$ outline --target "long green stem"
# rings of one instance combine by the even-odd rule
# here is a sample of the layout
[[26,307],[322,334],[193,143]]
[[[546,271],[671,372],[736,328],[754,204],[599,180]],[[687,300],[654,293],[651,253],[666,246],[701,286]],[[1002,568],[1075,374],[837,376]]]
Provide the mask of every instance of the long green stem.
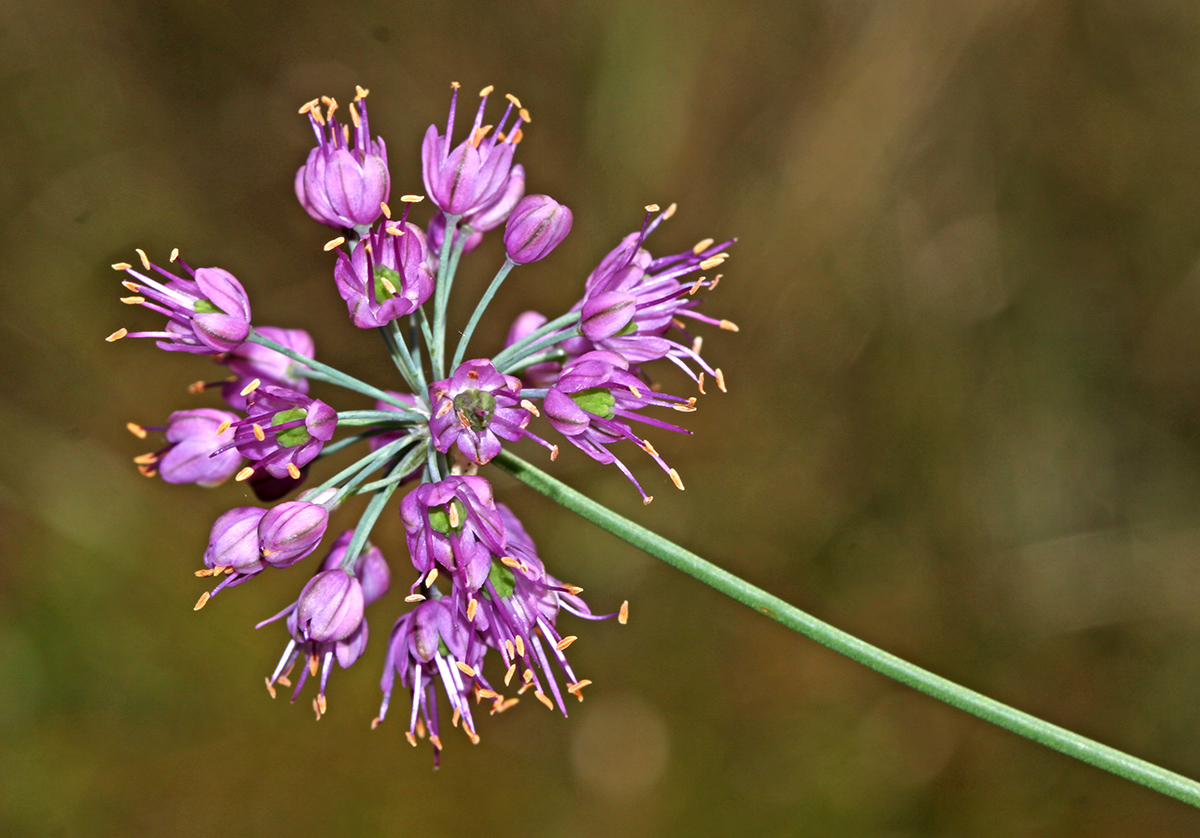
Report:
[[1200,783],[1045,721],[945,679],[829,625],[601,505],[505,450],[493,460],[500,468],[607,531],[778,622],[874,670],[987,721],[1084,762],[1200,808]]
[[274,350],[319,372],[324,374],[326,380],[352,390],[365,394],[407,410],[410,407],[391,394],[346,374],[328,365],[302,355],[252,330],[246,341],[260,344]]
[[451,372],[458,368],[464,357],[468,343],[478,323],[490,302],[509,273],[516,264],[511,259],[506,259],[479,301],[467,324],[457,345],[455,353],[449,368]]
[[341,411],[337,414],[339,426],[357,426],[372,425],[385,422],[411,424],[415,423],[422,424],[428,421],[428,416],[415,412],[411,408],[405,411],[395,410],[363,410]]
[[396,321],[392,321],[387,324],[379,327],[380,333],[399,372],[412,392],[422,392],[424,388],[420,385],[418,377],[420,371],[414,367],[412,358],[401,334]]
[[547,336],[531,344],[515,358],[504,364],[494,363],[499,371],[508,374],[513,371],[524,367],[526,358],[539,354],[544,350],[578,334],[575,329],[564,329]]
[[[374,494],[360,518],[342,561],[342,569],[349,573],[353,572],[354,564],[372,529],[399,483],[395,483],[385,487]],[[389,476],[395,475],[406,464],[403,461],[393,468]]]
[[452,245],[456,237],[457,226],[460,216],[445,214],[445,222],[442,246],[440,252],[434,294],[432,341],[428,347],[429,351],[433,375],[436,380],[444,377],[444,359],[446,312],[451,287],[453,282],[452,263],[450,256]]
[[501,351],[493,358],[493,362],[497,369],[501,369],[507,364],[524,357],[530,353],[529,347],[533,344],[551,333],[577,322],[580,316],[580,311],[573,311],[565,314],[549,322],[517,342]]

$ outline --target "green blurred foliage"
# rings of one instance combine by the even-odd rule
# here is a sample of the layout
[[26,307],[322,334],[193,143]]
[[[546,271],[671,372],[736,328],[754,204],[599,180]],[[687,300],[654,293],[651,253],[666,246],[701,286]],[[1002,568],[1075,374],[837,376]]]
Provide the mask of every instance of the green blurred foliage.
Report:
[[[329,237],[296,206],[290,186],[312,136],[295,108],[314,96],[371,87],[372,126],[388,141],[394,193],[420,192],[419,140],[426,125],[444,120],[450,80],[517,93],[535,118],[519,151],[531,184],[573,208],[577,228],[552,258],[514,273],[473,343],[494,348],[519,310],[561,311],[577,298],[584,275],[653,202],[681,207],[652,243],[661,254],[711,235],[741,238],[706,309],[739,323],[740,334],[706,334],[706,355],[725,369],[731,392],[704,397],[688,438],[654,438],[689,486],[684,494],[632,455],[657,502],[645,510],[621,476],[566,449],[553,470],[570,483],[834,624],[992,696],[1192,776],[1200,775],[1200,262],[1200,7],[1177,0],[671,3],[209,2],[18,0],[0,5],[0,75],[8,96],[0,137],[0,334],[8,353],[0,393],[0,830],[6,835],[475,834],[937,836],[1167,836],[1196,834],[1200,814],[973,720],[865,671],[661,566],[502,478],[496,481],[558,574],[585,587],[597,609],[632,600],[632,622],[572,625],[576,669],[597,683],[567,721],[530,702],[480,724],[481,745],[450,735],[441,770],[404,743],[401,717],[372,732],[383,637],[403,605],[399,589],[374,608],[368,656],[332,680],[329,715],[315,724],[306,702],[270,701],[260,683],[285,644],[281,627],[251,628],[295,596],[308,570],[266,574],[193,614],[200,555],[211,519],[244,497],[239,485],[208,491],[141,479],[129,460],[145,448],[122,429],[216,397],[189,396],[186,384],[215,374],[209,363],[102,336],[153,318],[122,307],[110,263],[179,246],[193,264],[225,266],[246,283],[259,322],[310,329],[322,359],[377,382],[397,383],[378,341],[346,324],[321,244]],[[465,262],[452,322],[461,324],[501,256],[495,240]],[[401,527],[388,514],[377,538],[407,585]]]

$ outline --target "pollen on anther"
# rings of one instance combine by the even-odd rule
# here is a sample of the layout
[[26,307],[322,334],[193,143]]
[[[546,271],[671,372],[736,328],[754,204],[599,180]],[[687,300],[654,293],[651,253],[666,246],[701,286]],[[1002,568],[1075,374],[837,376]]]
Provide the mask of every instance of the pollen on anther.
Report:
[[506,672],[504,679],[504,683],[506,687],[510,685],[512,679],[517,669],[516,663],[511,664]]
[[127,329],[122,328],[105,338],[106,342],[114,342],[125,337],[128,333]]
[[209,600],[211,595],[207,590],[201,594],[193,609],[195,611],[202,609],[206,605]]
[[327,252],[332,250],[343,244],[346,240],[344,236],[339,236],[327,242],[323,246],[323,250]]
[[451,503],[448,508],[448,519],[451,527],[457,529],[461,521],[457,504]]
[[268,676],[264,676],[264,679],[266,686],[267,691],[273,700],[277,697],[277,693]]
[[682,491],[685,487],[676,469],[672,468],[669,472],[669,475],[672,481],[677,488]]
[[700,354],[703,344],[703,336],[696,336],[692,344],[691,348],[693,353]]
[[380,276],[380,282],[389,293],[396,296],[398,292],[394,284],[385,276]]
[[294,480],[299,480],[301,476],[301,470],[293,463],[288,463],[287,467],[288,475]]
[[138,255],[142,263],[145,270],[150,270],[151,264],[146,253],[140,248],[135,248],[135,251]]
[[311,111],[319,103],[320,99],[314,99],[305,103],[299,108],[298,113],[302,115]]
[[467,617],[469,622],[473,622],[478,608],[478,600],[472,598],[469,602],[467,609]]
[[252,423],[252,431],[255,438],[260,442],[265,440],[265,433],[262,427],[257,423]]
[[723,276],[723,274],[717,274],[710,283],[709,288],[710,291],[715,289]]
[[628,622],[629,612],[629,602],[627,600],[622,603],[618,613],[618,623],[625,626]]
[[521,108],[522,106],[518,98],[514,95],[510,93],[505,94],[505,98],[510,102],[517,108]]
[[404,230],[394,227],[385,227],[385,233],[395,236],[402,236],[405,234]]
[[420,594],[412,594],[405,597],[404,600],[406,602],[412,603],[424,601],[426,597]]
[[[351,107],[350,112],[351,120],[355,128],[361,127],[361,120],[358,113],[357,109]],[[349,142],[347,139],[347,145]]]
[[565,636],[555,646],[556,650],[561,651],[566,649],[578,639],[577,636]]
[[501,563],[508,567],[513,568],[520,568],[520,562],[512,557],[505,556],[500,558]]
[[132,305],[137,305],[145,302],[145,298],[139,295],[135,296],[125,297],[119,298],[123,304]]
[[178,259],[180,252],[178,247],[173,248],[169,257],[169,262],[174,263]]
[[630,385],[629,388],[630,392],[637,398],[641,398],[642,395],[640,390],[634,385]]
[[469,665],[461,661],[455,661],[456,666],[461,672],[469,677],[473,677],[476,675],[476,671]]
[[433,567],[429,572],[425,578],[425,585],[430,588],[437,580],[439,573],[438,567]]
[[419,203],[424,200],[425,196],[421,195],[408,194],[401,196],[400,200],[404,203]]
[[520,108],[518,113],[522,121],[526,123],[531,123],[531,116],[528,110],[524,108]]
[[726,260],[722,257],[718,256],[714,256],[701,262],[698,266],[700,270],[708,270],[721,264]]
[[738,326],[731,321],[722,319],[719,324],[720,329],[736,332],[740,331]]
[[481,98],[490,95],[494,90],[494,85],[488,85],[480,90],[479,95]]
[[509,142],[514,145],[518,145],[522,141],[523,137],[523,132],[521,129],[517,129],[509,138]]
[[223,433],[228,430],[232,423],[232,420],[226,419],[220,423],[216,429],[215,434],[219,435]]
[[534,696],[549,709],[553,710],[554,706],[552,700],[540,691],[535,691]]
[[141,291],[141,286],[129,280],[124,280],[126,281],[122,281],[122,285],[128,290],[137,293]]
[[128,431],[140,439],[146,438],[147,432],[143,427],[133,422],[130,422],[125,425]]
[[556,460],[559,454],[559,445],[555,444],[551,446],[550,453],[550,459],[552,462]]
[[382,212],[386,219],[391,219],[391,212],[390,208],[386,202],[380,204]]
[[706,394],[704,388],[705,374],[701,371],[698,376],[697,381],[699,391],[702,395]]
[[645,207],[646,212],[651,213],[658,212],[660,208],[658,204],[650,204]]
[[668,220],[676,213],[677,209],[677,203],[672,202],[664,212],[662,216],[663,220]]
[[533,671],[530,669],[526,669],[522,675],[523,681],[527,684],[533,681],[534,675]]
[[452,89],[456,90],[460,88],[461,87],[460,83],[456,81],[452,81],[450,85]]
[[369,89],[364,88],[358,85],[355,86],[356,93],[355,100],[356,102],[366,98],[369,94]]
[[719,389],[723,392],[727,392],[724,376],[722,370],[719,368],[715,368],[715,375]]
[[516,647],[519,657],[524,658],[525,656],[525,646],[523,638],[519,635],[515,637],[515,641]]
[[255,378],[240,391],[240,396],[245,397],[256,390],[261,385],[261,379]]
[[159,458],[157,453],[150,453],[139,455],[133,458],[133,463],[140,465],[150,465],[156,463]]
[[648,505],[653,502],[653,496],[645,496],[643,499],[643,504]]
[[693,296],[703,285],[705,278],[704,276],[700,276],[691,286],[688,291],[689,296]]
[[417,747],[417,740],[412,731],[405,731],[405,737],[412,747]]
[[243,482],[254,474],[254,468],[247,466],[240,470],[235,476],[235,482]]
[[132,264],[125,262],[119,262],[111,265],[112,269],[118,271],[124,271],[132,268]]
[[582,587],[570,584],[564,584],[564,587],[569,594],[573,595],[577,595],[585,590]]
[[146,465],[138,465],[137,468],[138,472],[143,476],[148,478],[152,478],[158,473],[152,466]]
[[705,238],[695,244],[692,249],[692,252],[697,255],[710,247],[714,243],[714,239],[710,238]]

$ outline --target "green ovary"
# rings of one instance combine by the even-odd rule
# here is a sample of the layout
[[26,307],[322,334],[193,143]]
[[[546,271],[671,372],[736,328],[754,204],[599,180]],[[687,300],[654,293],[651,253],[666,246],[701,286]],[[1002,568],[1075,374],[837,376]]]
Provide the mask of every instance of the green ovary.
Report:
[[[288,448],[297,446],[306,443],[311,437],[304,425],[286,429],[276,433],[276,440],[281,447]],[[304,419],[308,412],[300,407],[274,413],[270,424],[275,427],[291,422]]]
[[610,390],[603,388],[591,388],[571,395],[571,397],[582,410],[602,418],[611,419],[614,415],[613,407],[616,401]]

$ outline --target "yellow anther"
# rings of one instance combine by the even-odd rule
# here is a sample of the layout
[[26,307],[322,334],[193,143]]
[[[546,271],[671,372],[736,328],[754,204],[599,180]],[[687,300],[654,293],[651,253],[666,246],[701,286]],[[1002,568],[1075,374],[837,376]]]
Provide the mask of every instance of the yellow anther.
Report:
[[522,141],[523,137],[523,131],[517,128],[508,139],[509,142],[514,145],[518,145]]
[[455,90],[459,89],[461,87],[460,83],[456,81],[452,81],[451,84],[451,88]]
[[679,490],[684,490],[684,485],[677,471],[673,468],[669,471],[669,475],[672,481]]
[[226,419],[219,424],[215,432],[217,436],[224,433],[231,427],[232,421],[228,419]]
[[671,218],[676,212],[677,208],[677,203],[672,202],[664,212],[662,216],[663,220],[667,220]]
[[568,584],[564,584],[564,587],[569,594],[573,595],[577,595],[585,590],[580,586]]
[[722,370],[719,368],[715,368],[715,375],[719,389],[723,392],[727,392],[725,381]]
[[318,98],[305,103],[299,108],[298,113],[302,115],[310,112],[320,101]]
[[287,467],[288,475],[294,480],[299,480],[301,476],[301,470],[293,463],[288,463]]
[[369,94],[369,89],[364,88],[356,84],[355,89],[356,93],[355,100],[356,102],[366,98]]
[[241,397],[245,397],[256,390],[261,385],[261,379],[255,378],[244,387],[240,392]]
[[701,336],[697,336],[693,341],[691,348],[695,354],[700,354],[703,344],[703,339]]
[[135,248],[135,251],[138,255],[142,263],[145,270],[150,270],[151,265],[147,255],[143,250],[139,248]]
[[521,108],[518,113],[522,121],[526,123],[531,123],[531,117],[529,112],[526,108]]
[[647,496],[643,498],[643,504],[647,506],[653,502],[653,496]]
[[456,666],[461,672],[469,677],[475,677],[476,671],[469,665],[461,661],[455,661]]
[[710,247],[714,243],[714,239],[710,238],[705,238],[696,243],[692,248],[692,252],[697,255]]
[[554,646],[558,651],[562,651],[566,649],[578,639],[577,636],[565,636]]
[[247,466],[240,470],[235,476],[235,482],[243,482],[254,474],[254,468]]
[[386,226],[385,229],[385,233],[395,236],[402,236],[405,234],[404,230],[391,226]]
[[516,663],[510,665],[505,675],[504,680],[505,687],[509,686],[517,668]]
[[549,709],[554,710],[553,701],[540,691],[535,691],[534,696]]
[[[697,382],[699,391],[702,395],[706,394],[704,388],[705,375],[702,371],[698,376]],[[680,406],[676,406],[677,411]]]
[[339,236],[327,242],[323,246],[323,250],[327,252],[336,248],[343,244],[346,240],[344,236]]
[[267,690],[271,698],[274,699],[277,697],[277,693],[268,676],[264,676],[264,679]]
[[178,247],[173,248],[169,257],[169,262],[174,263],[178,259],[180,252]]
[[508,93],[504,95],[506,99],[519,109],[522,107],[522,106],[518,98],[514,94]]
[[114,342],[125,337],[128,333],[127,329],[122,328],[105,338],[106,342]]
[[406,731],[405,736],[407,740],[414,748],[417,747],[417,741],[415,735],[410,731]]
[[457,504],[451,503],[448,507],[448,519],[451,527],[457,529],[461,521]]
[[504,642],[507,653],[511,658],[514,654],[514,647],[512,641],[506,639]]
[[133,266],[129,263],[125,262],[119,262],[111,265],[112,269],[119,271],[124,271],[129,269]]
[[424,200],[425,196],[421,195],[409,194],[401,196],[400,200],[405,203],[418,203]]
[[361,127],[361,120],[359,116],[357,108],[351,107],[350,110],[351,121],[356,129],[357,128]]
[[720,265],[725,261],[725,257],[719,256],[714,256],[699,263],[699,269],[703,270],[707,270]]
[[651,213],[658,212],[660,208],[658,204],[650,204],[645,207],[646,212]]
[[481,98],[490,95],[494,90],[494,85],[488,85],[479,91],[479,95]]
[[520,401],[520,406],[527,410],[535,417],[540,417],[540,412],[534,403],[526,398]]
[[193,609],[195,611],[202,609],[208,602],[211,596],[209,592],[205,591],[200,596]]
[[122,285],[128,290],[136,293],[142,291],[141,286],[134,282],[127,280],[122,281]]
[[523,681],[527,684],[532,681],[534,676],[532,670],[526,669],[522,675]]
[[381,284],[388,292],[394,296],[398,294],[397,288],[395,286],[386,276],[380,276],[379,279]]
[[435,582],[439,575],[439,571],[437,567],[435,567],[430,570],[425,579],[425,585],[430,588]]
[[624,625],[628,624],[629,612],[629,602],[627,600],[622,603],[618,613],[618,620],[619,624]]
[[406,602],[412,603],[424,601],[426,597],[420,594],[412,594],[405,597],[404,600]]
[[476,130],[470,141],[471,145],[478,148],[482,141],[491,130],[493,126],[491,125],[485,125]]
[[499,698],[499,694],[489,689],[479,689],[476,694],[478,699],[494,699]]
[[722,319],[719,324],[720,329],[736,332],[740,331],[738,326],[731,321]]
[[641,391],[634,385],[630,385],[629,388],[630,392],[637,398],[641,398]]
[[508,567],[513,568],[520,568],[520,562],[515,559],[507,556],[500,559],[501,563]]
[[148,465],[156,463],[159,459],[157,454],[153,453],[149,453],[140,455],[133,458],[133,463],[140,465]]
[[261,442],[265,440],[265,433],[262,427],[257,423],[252,423],[252,430],[253,434],[257,440]]
[[133,422],[130,422],[125,425],[128,431],[140,439],[146,438],[147,432],[143,427]]
[[525,646],[523,638],[519,635],[515,637],[515,643],[516,647],[519,657],[525,658]]
[[390,208],[386,202],[380,204],[381,210],[386,219],[391,219],[391,212]]
[[476,599],[472,598],[469,602],[467,609],[467,617],[469,622],[473,622],[475,616],[478,608],[478,602]]
[[716,288],[723,275],[721,274],[717,274],[710,283],[709,288],[710,291]]

